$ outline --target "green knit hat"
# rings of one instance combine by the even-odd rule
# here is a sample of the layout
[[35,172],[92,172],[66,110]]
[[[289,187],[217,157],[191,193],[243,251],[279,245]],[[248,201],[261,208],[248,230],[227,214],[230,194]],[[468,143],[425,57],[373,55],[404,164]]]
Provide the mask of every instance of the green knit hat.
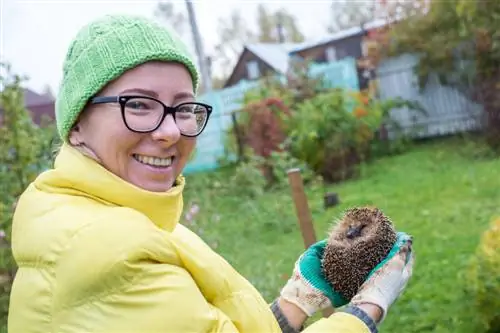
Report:
[[154,21],[143,17],[124,15],[108,15],[90,23],[81,29],[70,44],[63,67],[63,76],[55,106],[57,127],[60,137],[66,142],[71,129],[88,100],[101,90],[106,84],[115,79],[128,70],[148,61],[157,60],[157,61],[178,62],[186,66],[192,77],[195,94],[198,88],[199,74],[194,61],[186,46],[176,33]]

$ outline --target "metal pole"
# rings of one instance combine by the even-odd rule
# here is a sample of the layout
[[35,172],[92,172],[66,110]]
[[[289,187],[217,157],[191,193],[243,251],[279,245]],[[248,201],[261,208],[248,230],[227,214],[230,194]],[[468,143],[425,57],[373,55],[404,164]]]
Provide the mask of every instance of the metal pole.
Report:
[[211,78],[207,66],[207,60],[204,53],[203,46],[199,32],[193,4],[191,0],[186,0],[186,5],[190,24],[194,42],[195,47],[198,58],[200,70],[202,75],[201,82],[204,92],[208,92],[212,90]]

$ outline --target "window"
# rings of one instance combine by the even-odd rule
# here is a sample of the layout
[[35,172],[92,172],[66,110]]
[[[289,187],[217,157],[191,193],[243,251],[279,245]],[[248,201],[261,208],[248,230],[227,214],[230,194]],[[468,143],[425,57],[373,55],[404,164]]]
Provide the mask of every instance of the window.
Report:
[[256,79],[260,76],[258,62],[254,60],[255,61],[251,61],[247,62],[247,75],[249,80]]
[[327,62],[332,62],[337,60],[336,50],[333,46],[329,46],[331,47],[326,48],[325,52],[326,54],[326,58]]

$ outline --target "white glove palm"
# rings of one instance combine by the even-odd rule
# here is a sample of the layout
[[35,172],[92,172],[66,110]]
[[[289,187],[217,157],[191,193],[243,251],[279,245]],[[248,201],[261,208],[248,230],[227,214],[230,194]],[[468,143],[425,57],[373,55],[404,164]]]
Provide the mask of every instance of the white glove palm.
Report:
[[365,303],[375,304],[381,308],[383,312],[381,322],[385,319],[388,309],[396,300],[405,288],[412,273],[414,261],[414,256],[411,247],[411,242],[402,248],[398,253],[372,275],[361,287],[357,295],[349,302],[353,305],[357,305]]

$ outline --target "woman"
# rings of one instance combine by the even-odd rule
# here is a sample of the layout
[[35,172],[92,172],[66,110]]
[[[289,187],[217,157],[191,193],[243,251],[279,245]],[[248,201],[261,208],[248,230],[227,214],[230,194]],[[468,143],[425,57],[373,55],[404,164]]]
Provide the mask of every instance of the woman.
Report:
[[[298,260],[292,277],[270,307],[255,288],[199,238],[179,222],[183,205],[182,194],[185,183],[181,173],[210,115],[211,107],[195,101],[199,75],[183,43],[168,30],[144,18],[129,16],[106,16],[83,28],[70,45],[63,68],[63,77],[56,105],[57,129],[64,142],[55,161],[54,168],[40,175],[20,197],[13,221],[13,252],[19,268],[12,290],[9,317],[9,333],[52,332],[143,332],[294,332],[300,330],[308,317],[327,307],[341,305],[321,276],[319,265],[324,242],[319,242],[306,251]],[[315,323],[303,331],[309,332],[373,332],[405,285],[411,273],[412,257],[408,242],[379,270],[369,279],[345,309]]]

